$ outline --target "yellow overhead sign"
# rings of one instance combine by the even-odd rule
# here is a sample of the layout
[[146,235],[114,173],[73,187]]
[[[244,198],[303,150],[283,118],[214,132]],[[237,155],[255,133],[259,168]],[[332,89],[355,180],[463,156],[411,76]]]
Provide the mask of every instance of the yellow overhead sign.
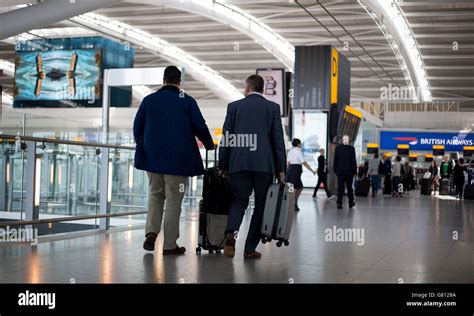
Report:
[[348,105],[345,107],[345,111],[361,119],[363,118],[363,116],[362,112],[359,111],[352,107],[353,106]]
[[338,100],[338,59],[339,59],[337,50],[334,48],[332,48],[331,59],[331,70],[330,91],[330,105],[337,104]]

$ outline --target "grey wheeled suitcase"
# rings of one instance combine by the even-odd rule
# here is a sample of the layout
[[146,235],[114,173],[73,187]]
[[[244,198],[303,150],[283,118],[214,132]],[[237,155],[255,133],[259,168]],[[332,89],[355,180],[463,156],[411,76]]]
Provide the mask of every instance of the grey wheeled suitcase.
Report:
[[295,195],[293,186],[290,182],[283,184],[272,184],[268,189],[264,211],[261,230],[262,236],[262,243],[265,243],[274,239],[278,240],[277,245],[279,247],[284,243],[286,247],[289,243],[289,235],[290,235],[293,218],[295,203]]
[[446,178],[442,178],[440,181],[439,192],[440,195],[450,195],[451,191],[450,190],[450,180]]

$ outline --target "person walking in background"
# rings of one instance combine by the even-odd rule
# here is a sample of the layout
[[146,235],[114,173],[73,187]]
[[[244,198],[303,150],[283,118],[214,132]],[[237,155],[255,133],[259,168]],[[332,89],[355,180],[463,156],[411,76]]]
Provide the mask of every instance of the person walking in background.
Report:
[[433,194],[435,196],[438,189],[438,168],[436,163],[433,159],[429,168],[429,172],[431,173],[431,177]]
[[295,211],[299,211],[298,200],[301,193],[303,189],[303,184],[301,180],[302,166],[305,166],[314,176],[316,173],[309,165],[305,160],[303,154],[301,150],[302,144],[300,139],[295,138],[292,142],[293,147],[288,153],[287,158],[288,170],[287,168],[286,182],[292,183],[295,190]]
[[137,112],[134,122],[133,131],[136,144],[135,161],[135,168],[148,172],[149,185],[148,211],[145,234],[146,239],[142,247],[148,251],[154,251],[156,239],[160,231],[162,220],[164,215],[164,234],[163,255],[173,255],[184,254],[186,248],[177,246],[177,240],[179,236],[179,220],[181,212],[181,205],[184,194],[184,187],[188,177],[204,174],[204,170],[202,161],[196,141],[196,136],[209,151],[214,148],[213,140],[208,128],[196,102],[193,98],[180,90],[181,72],[176,66],[170,66],[165,68],[162,88],[144,98]]
[[384,194],[388,194],[389,195],[393,193],[391,182],[392,182],[392,176],[391,178],[392,172],[392,163],[390,158],[388,155],[384,155],[384,175],[385,173],[384,182]]
[[453,169],[453,178],[455,185],[456,191],[456,195],[457,199],[462,199],[463,197],[463,192],[465,181],[465,176],[464,174],[465,172],[469,174],[469,170],[468,169],[464,164],[464,159],[460,157],[458,161],[455,165]]
[[356,156],[354,147],[350,145],[350,138],[348,135],[344,135],[342,140],[344,144],[336,146],[334,157],[334,171],[337,175],[338,181],[337,208],[342,210],[342,201],[345,187],[347,188],[347,192],[349,203],[349,208],[355,207],[353,187],[353,181],[354,177],[357,173],[357,167]]
[[245,98],[231,103],[227,106],[227,112],[223,128],[223,134],[234,135],[237,139],[254,137],[257,147],[247,148],[243,146],[231,146],[220,147],[219,156],[219,167],[222,174],[230,177],[230,184],[234,197],[230,209],[227,224],[224,251],[225,256],[234,258],[236,237],[241,225],[245,211],[248,207],[250,194],[254,191],[255,205],[245,244],[244,259],[258,259],[262,255],[255,250],[261,238],[261,228],[266,197],[268,189],[276,175],[282,184],[285,180],[286,153],[279,104],[266,100],[262,94],[264,89],[264,79],[258,75],[251,75],[246,79]]
[[401,196],[401,192],[399,192],[398,184],[400,183],[400,182],[402,171],[401,157],[397,155],[395,161],[393,165],[392,178],[392,194],[395,198]]
[[450,178],[452,171],[452,166],[450,162],[449,161],[448,157],[444,157],[444,159],[440,166],[440,170],[441,178],[446,179],[450,179]]
[[405,161],[403,170],[404,172],[404,190],[408,195],[410,190],[411,190],[412,184],[414,181],[414,176],[413,169],[410,164],[409,161]]
[[383,165],[380,159],[378,154],[375,154],[373,158],[369,161],[368,170],[368,176],[369,176],[371,180],[372,190],[372,197],[376,197],[377,193],[380,188],[380,175],[379,173],[381,165],[383,171]]
[[327,164],[325,156],[325,150],[322,148],[319,150],[320,154],[317,160],[318,160],[318,167],[317,169],[318,181],[314,190],[313,197],[313,198],[317,198],[317,193],[322,183],[328,199],[332,197],[330,192],[329,191],[327,183]]

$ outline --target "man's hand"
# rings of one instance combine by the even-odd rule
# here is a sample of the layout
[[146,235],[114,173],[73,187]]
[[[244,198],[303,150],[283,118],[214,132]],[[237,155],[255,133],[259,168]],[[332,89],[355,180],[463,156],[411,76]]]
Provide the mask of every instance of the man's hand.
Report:
[[228,171],[226,170],[219,170],[219,175],[226,179],[230,178],[229,177]]
[[279,172],[279,175],[278,182],[282,184],[285,184],[285,173],[283,172]]

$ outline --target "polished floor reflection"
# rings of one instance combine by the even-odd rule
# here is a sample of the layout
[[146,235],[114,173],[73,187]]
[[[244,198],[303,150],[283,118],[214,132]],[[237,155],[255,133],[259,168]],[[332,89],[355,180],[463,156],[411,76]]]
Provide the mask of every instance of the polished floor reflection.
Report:
[[[434,198],[416,194],[402,198],[380,197],[376,199],[359,198],[354,210],[337,210],[334,201],[328,200],[322,195],[316,201],[306,194],[302,195],[300,203],[301,211],[296,214],[289,247],[276,248],[275,243],[260,245],[259,249],[264,256],[259,261],[244,261],[242,254],[243,240],[238,240],[236,257],[232,260],[221,255],[195,254],[198,215],[195,207],[185,207],[182,215],[180,244],[187,248],[187,255],[176,257],[162,257],[161,252],[161,235],[155,253],[148,253],[142,250],[143,230],[124,230],[107,233],[82,234],[73,238],[43,241],[37,246],[0,244],[0,283],[32,282],[69,283],[227,283],[410,283],[474,283],[474,201],[459,201]],[[358,235],[337,235],[342,231],[347,232],[354,227],[363,239],[353,240],[347,238]],[[250,217],[246,215],[243,230],[247,229]],[[338,236],[346,237],[345,241],[338,241]]]

